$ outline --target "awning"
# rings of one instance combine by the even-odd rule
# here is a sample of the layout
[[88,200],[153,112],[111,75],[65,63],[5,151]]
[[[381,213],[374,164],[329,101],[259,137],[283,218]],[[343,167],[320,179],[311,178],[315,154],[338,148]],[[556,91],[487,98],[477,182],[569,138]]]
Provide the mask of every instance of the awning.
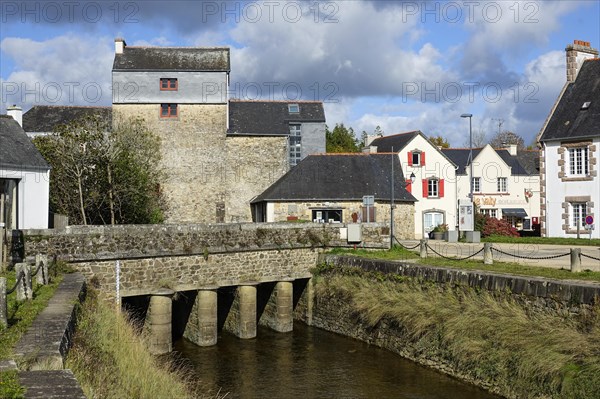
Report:
[[526,211],[522,208],[503,208],[502,211],[502,216],[516,217],[523,218],[528,216]]

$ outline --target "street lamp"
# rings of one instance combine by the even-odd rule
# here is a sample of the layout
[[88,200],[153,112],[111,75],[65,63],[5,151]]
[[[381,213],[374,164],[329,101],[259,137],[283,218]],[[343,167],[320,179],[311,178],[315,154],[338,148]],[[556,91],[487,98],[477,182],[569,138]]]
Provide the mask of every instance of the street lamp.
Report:
[[[395,185],[394,176],[394,158],[396,155],[394,154],[393,145],[391,151],[392,158],[391,159],[391,190],[390,213],[390,249],[392,249],[394,244],[394,194]],[[410,183],[407,182],[403,183],[403,188],[405,188],[410,184],[414,183],[416,177],[413,171],[410,176]]]
[[472,202],[473,200],[473,157],[472,153],[473,149],[472,144],[472,114],[466,114],[466,113],[461,115],[461,118],[469,118],[469,144],[470,150],[469,154],[470,170],[470,198]]

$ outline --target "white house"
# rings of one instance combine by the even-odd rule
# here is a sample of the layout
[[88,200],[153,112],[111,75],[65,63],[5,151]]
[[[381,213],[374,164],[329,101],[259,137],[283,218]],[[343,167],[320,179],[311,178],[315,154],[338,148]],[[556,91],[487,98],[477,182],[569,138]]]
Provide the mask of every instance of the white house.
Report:
[[0,223],[4,223],[6,228],[15,229],[48,228],[49,194],[49,183],[50,167],[25,133],[18,122],[10,115],[0,115]]
[[[512,145],[507,149],[495,149],[487,144],[484,148],[473,148],[473,200],[480,212],[491,217],[508,220],[517,230],[533,230],[539,222],[540,210],[539,196],[540,192],[540,181],[538,169],[538,151],[517,151],[517,145]],[[442,152],[457,165],[457,199],[468,199],[470,192],[470,168],[469,157],[470,149],[442,149]]]
[[[567,81],[538,137],[538,142],[542,149],[542,156],[540,169],[542,180],[541,206],[542,212],[542,235],[552,237],[577,237],[578,235],[586,237],[600,238],[600,230],[598,226],[598,207],[600,203],[600,180],[598,173],[600,154],[600,62],[597,50],[590,47],[590,42],[577,41],[566,47],[567,63]],[[594,221],[593,225],[586,225],[586,218],[590,221],[590,215]]]
[[[457,206],[456,171],[457,165],[442,152],[420,131],[403,133],[376,138],[369,143],[369,152],[385,153],[390,152],[398,153],[407,186],[405,187],[417,200],[415,204],[415,238],[423,238],[439,224],[447,224],[450,230],[455,230],[457,222],[456,216]],[[410,179],[414,174],[414,182]]]

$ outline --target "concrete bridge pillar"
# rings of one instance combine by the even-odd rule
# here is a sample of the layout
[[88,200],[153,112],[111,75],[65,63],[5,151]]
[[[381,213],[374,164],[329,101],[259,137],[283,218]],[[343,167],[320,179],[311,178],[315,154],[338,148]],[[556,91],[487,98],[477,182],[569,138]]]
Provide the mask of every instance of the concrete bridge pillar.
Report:
[[218,306],[217,297],[217,287],[203,287],[198,292],[183,336],[198,346],[209,346],[216,345],[217,341],[218,326],[217,313]]
[[238,288],[239,312],[239,319],[237,335],[239,338],[246,339],[255,338],[257,333],[257,288],[255,283],[240,285]]
[[172,352],[172,298],[175,293],[173,290],[164,288],[154,292],[151,296],[148,310],[146,318],[146,329],[148,333],[148,343],[150,352],[154,354],[162,354]]
[[275,297],[276,309],[275,321],[272,327],[275,331],[282,332],[288,332],[293,331],[293,283],[290,281],[281,281],[276,284],[274,293]]

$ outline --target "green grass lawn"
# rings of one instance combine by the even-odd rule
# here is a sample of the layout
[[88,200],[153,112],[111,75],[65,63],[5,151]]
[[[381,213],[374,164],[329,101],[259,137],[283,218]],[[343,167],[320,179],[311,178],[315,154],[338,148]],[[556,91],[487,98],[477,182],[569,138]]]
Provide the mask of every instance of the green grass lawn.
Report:
[[[62,280],[62,276],[54,278],[48,286],[38,285],[34,280],[33,293],[33,300],[18,303],[16,300],[16,292],[7,296],[8,301],[7,308],[8,328],[0,330],[0,360],[8,360],[12,358],[14,347],[30,326],[37,315],[46,307],[48,302],[53,295],[58,285]],[[0,398],[18,398],[23,397],[23,388],[19,385],[16,371],[0,373]],[[14,271],[4,273],[0,276],[7,278],[7,288],[12,288],[15,282],[16,277]]]
[[409,261],[424,265],[458,268],[458,269],[479,270],[533,277],[540,277],[556,279],[595,281],[600,282],[600,272],[585,271],[578,273],[573,273],[565,269],[557,269],[535,266],[529,266],[516,263],[502,262],[494,261],[493,265],[484,265],[482,260],[454,260],[435,257],[430,257],[426,259],[421,259],[417,253],[411,250],[407,250],[399,246],[395,246],[392,250],[375,250],[375,251],[344,249],[335,249],[327,253],[338,255],[349,255],[375,259],[402,261]]

